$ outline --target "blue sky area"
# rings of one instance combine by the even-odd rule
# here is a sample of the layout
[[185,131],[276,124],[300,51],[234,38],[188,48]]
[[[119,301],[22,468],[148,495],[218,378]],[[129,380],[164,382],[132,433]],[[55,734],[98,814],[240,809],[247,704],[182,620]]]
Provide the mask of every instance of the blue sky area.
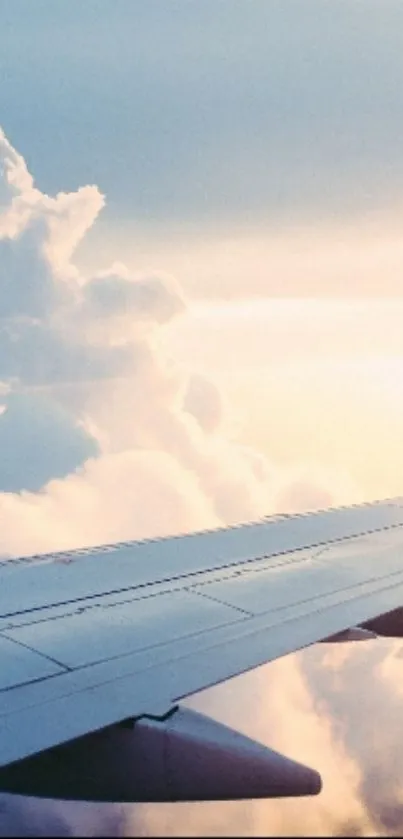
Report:
[[269,0],[204,0],[200,2],[152,0],[71,0],[67,3],[51,3],[44,0],[2,0],[0,36],[0,110],[2,126],[15,147],[23,154],[41,189],[50,192],[75,189],[83,183],[94,182],[107,194],[108,206],[101,224],[128,218],[142,228],[194,227],[200,229],[233,224],[250,227],[263,221],[285,224],[358,215],[398,203],[403,186],[401,89],[403,85],[403,5],[399,1],[343,0]]

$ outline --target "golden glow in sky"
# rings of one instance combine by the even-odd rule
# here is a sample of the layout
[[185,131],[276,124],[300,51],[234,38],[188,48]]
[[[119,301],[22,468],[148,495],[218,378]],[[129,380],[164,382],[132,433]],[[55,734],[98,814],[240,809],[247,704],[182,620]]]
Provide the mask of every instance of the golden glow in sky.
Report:
[[326,472],[340,503],[403,494],[403,447],[401,442],[403,418],[403,304],[398,300],[343,301],[337,300],[271,300],[266,298],[232,303],[195,304],[183,318],[173,324],[167,339],[169,348],[182,363],[193,363],[216,381],[229,405],[232,427],[227,430],[239,440],[256,446],[278,467],[298,467],[307,476],[320,470]]

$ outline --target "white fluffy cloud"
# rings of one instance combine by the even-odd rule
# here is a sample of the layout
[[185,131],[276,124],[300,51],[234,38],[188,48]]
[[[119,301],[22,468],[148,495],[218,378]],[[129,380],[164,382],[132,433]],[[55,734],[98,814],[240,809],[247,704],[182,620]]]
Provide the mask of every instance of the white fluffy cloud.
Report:
[[[374,835],[377,825],[360,796],[361,773],[358,761],[348,753],[326,706],[318,701],[302,665],[304,656],[293,656],[281,660],[219,687],[216,692],[188,700],[187,704],[239,729],[276,749],[320,769],[325,784],[321,796],[314,801],[307,799],[291,799],[223,804],[219,807],[215,804],[184,805],[180,807],[169,805],[151,808],[144,806],[128,811],[129,835],[139,835],[139,829],[146,827],[148,835],[186,835],[199,836],[236,835],[247,836],[304,835],[313,836]],[[317,666],[324,655],[314,652]],[[308,661],[313,655],[305,654]]]
[[[176,366],[160,351],[159,332],[187,306],[174,278],[164,275],[133,275],[119,261],[89,277],[80,274],[72,259],[74,249],[103,206],[104,198],[93,185],[52,197],[38,191],[23,159],[1,133],[2,211],[0,218],[0,379],[9,391],[0,423],[0,439],[8,444],[7,481],[0,489],[42,490],[39,496],[22,495],[6,500],[8,526],[2,529],[3,551],[21,549],[21,531],[25,550],[65,543],[64,531],[73,543],[115,536],[137,536],[250,518],[276,509],[276,490],[270,465],[257,453],[229,442],[219,433],[222,416],[221,396],[214,384],[197,372]],[[123,517],[122,506],[114,503],[116,483],[129,487],[132,506]],[[71,500],[84,496],[93,498],[94,513],[83,527],[80,505]],[[137,516],[136,509],[149,494],[150,514]],[[25,526],[13,530],[10,504]],[[52,480],[70,475],[64,487]],[[103,530],[98,523],[106,519],[111,524]],[[164,515],[163,506],[172,509],[169,517]],[[97,455],[96,463],[85,461]],[[102,505],[107,515],[99,516]],[[0,511],[5,509],[0,495]],[[18,460],[16,451],[25,453]],[[82,467],[78,475],[69,474]]]

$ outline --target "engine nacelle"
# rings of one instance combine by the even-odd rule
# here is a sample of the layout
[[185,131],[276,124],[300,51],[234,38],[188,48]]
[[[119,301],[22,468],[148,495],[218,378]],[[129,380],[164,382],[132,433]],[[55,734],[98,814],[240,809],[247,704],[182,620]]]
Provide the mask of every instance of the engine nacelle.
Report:
[[358,626],[352,627],[323,639],[322,643],[338,643],[350,641],[372,640],[378,637],[382,637],[403,638],[403,607],[395,609],[364,622]]
[[400,638],[403,638],[403,608],[400,607],[363,623],[362,627],[376,633],[381,636]]
[[62,799],[119,802],[152,802],[226,800],[314,795],[321,791],[321,778],[317,772],[278,753],[203,715],[187,709],[177,708],[163,719],[142,718],[92,734],[11,765],[0,770],[0,790],[23,795]]
[[321,643],[341,643],[355,641],[375,640],[378,636],[375,632],[363,625],[364,626],[352,627],[322,639]]

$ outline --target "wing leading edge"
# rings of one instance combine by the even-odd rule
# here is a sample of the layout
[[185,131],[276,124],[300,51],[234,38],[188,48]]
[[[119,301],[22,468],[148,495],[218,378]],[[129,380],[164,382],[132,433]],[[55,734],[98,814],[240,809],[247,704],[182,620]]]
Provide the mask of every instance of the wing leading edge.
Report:
[[256,523],[182,536],[0,562],[0,766],[5,766],[131,718],[164,715],[182,698],[279,657],[371,621],[403,606],[403,499],[394,499],[380,503],[327,510],[305,515],[268,518]]

